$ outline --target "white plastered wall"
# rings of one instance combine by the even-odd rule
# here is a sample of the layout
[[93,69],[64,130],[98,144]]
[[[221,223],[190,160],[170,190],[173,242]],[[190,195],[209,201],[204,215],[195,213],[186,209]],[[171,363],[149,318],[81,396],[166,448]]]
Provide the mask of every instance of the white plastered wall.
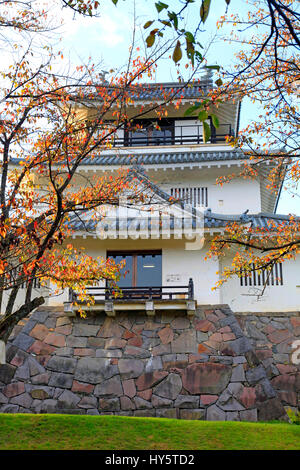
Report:
[[[206,247],[195,250],[186,249],[186,241],[189,245],[189,241],[169,239],[171,240],[153,239],[147,240],[139,239],[135,240],[131,239],[117,240],[102,240],[90,237],[85,239],[77,238],[71,241],[77,248],[85,246],[85,253],[94,257],[101,256],[105,258],[107,251],[132,250],[162,250],[162,285],[167,286],[174,286],[178,285],[187,286],[190,278],[194,280],[194,290],[195,298],[199,304],[216,304],[220,303],[220,290],[211,290],[219,278],[216,273],[219,269],[219,264],[214,260],[204,260],[207,251]],[[57,305],[68,300],[67,291],[61,295],[49,299],[49,305]]]
[[[282,264],[283,276],[283,285],[267,286],[263,296],[256,295],[261,293],[261,287],[240,286],[240,279],[236,277],[229,280],[220,288],[220,297],[221,303],[229,304],[234,312],[279,312],[300,311],[300,256],[295,260],[287,260]],[[230,258],[222,260],[222,267],[230,265]]]

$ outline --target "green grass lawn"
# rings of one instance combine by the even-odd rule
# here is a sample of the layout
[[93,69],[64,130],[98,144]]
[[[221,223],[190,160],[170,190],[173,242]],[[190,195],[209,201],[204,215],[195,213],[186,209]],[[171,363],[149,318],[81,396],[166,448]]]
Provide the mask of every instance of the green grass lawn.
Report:
[[0,450],[147,450],[300,450],[300,426],[282,423],[211,422],[165,419],[110,416],[101,416],[10,414],[0,414]]

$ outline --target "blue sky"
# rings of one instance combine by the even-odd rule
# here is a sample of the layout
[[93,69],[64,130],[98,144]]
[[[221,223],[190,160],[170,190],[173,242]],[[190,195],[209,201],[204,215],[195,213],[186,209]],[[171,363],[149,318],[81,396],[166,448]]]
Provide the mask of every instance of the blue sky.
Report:
[[[72,63],[86,62],[90,56],[95,64],[101,63],[101,68],[108,71],[112,68],[118,69],[127,63],[132,36],[133,27],[136,23],[136,45],[143,50],[144,46],[142,39],[143,25],[146,21],[156,17],[156,11],[152,3],[138,0],[135,3],[131,0],[124,1],[120,0],[117,7],[112,4],[111,0],[107,0],[101,4],[101,18],[83,18],[77,16],[74,20],[71,12],[63,9],[64,24],[59,33],[62,38],[60,46]],[[199,40],[205,47],[214,39],[207,53],[208,63],[226,66],[231,65],[235,62],[234,53],[239,50],[239,46],[233,43],[229,44],[224,42],[221,37],[215,37],[215,25],[218,18],[225,13],[226,1],[214,0],[212,6],[209,17],[202,31],[200,31]],[[285,214],[291,213],[300,215],[300,204],[299,191],[297,196],[292,195],[289,191],[283,189],[279,202],[277,212]],[[164,60],[160,62],[155,79],[159,82],[176,80],[176,69],[171,60]],[[253,118],[259,113],[259,108],[245,99],[242,104],[241,123],[241,130]],[[236,0],[231,0],[228,13],[238,11],[241,15],[246,14],[248,9],[246,1]],[[192,24],[199,16],[199,2],[190,5],[194,8],[183,18],[187,25]],[[180,2],[176,0],[167,2],[175,11]],[[223,33],[219,31],[219,36]]]

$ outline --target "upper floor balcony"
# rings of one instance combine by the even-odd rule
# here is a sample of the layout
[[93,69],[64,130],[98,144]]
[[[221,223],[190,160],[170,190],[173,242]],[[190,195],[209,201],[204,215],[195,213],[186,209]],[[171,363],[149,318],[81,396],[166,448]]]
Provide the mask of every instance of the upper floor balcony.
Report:
[[[204,143],[203,132],[203,128],[201,123],[197,124],[179,124],[175,122],[171,124],[157,126],[149,125],[144,127],[124,130],[113,137],[112,144],[115,147],[136,147],[186,145],[192,145]],[[234,134],[231,124],[230,123],[220,124],[217,130],[211,123],[211,136],[208,143],[224,143],[226,140],[226,136],[233,136]]]

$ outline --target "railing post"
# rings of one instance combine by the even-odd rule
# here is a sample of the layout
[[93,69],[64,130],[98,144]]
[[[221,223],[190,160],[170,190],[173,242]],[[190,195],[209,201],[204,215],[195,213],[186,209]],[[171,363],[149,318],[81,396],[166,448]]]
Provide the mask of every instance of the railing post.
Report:
[[190,300],[194,300],[194,288],[193,279],[191,278],[189,279],[188,290],[188,299]]

